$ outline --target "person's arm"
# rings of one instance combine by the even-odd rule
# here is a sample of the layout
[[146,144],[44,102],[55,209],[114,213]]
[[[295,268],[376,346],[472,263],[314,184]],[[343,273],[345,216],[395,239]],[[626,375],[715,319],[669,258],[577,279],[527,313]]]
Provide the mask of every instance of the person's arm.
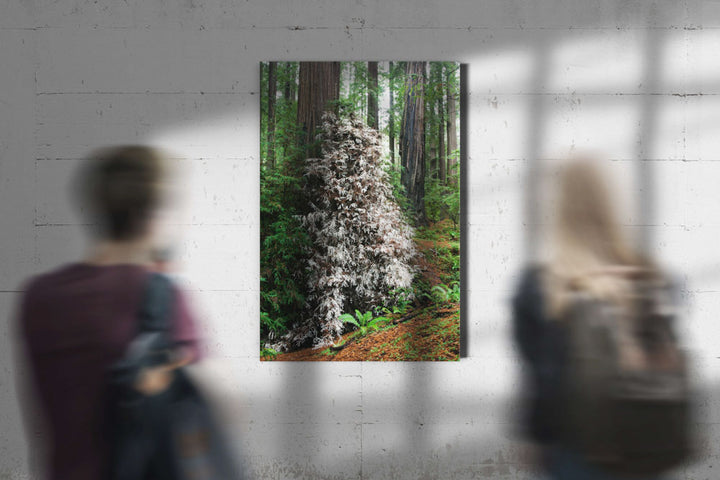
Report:
[[13,345],[12,352],[14,363],[14,379],[18,404],[20,408],[22,422],[28,447],[28,465],[32,473],[39,477],[44,477],[44,470],[47,456],[50,449],[48,428],[40,405],[37,385],[33,365],[33,357],[31,353],[31,341],[29,331],[29,317],[32,298],[33,283],[31,279],[20,288],[23,292],[15,307],[12,317],[13,319],[11,332]]
[[514,339],[524,360],[532,365],[538,365],[541,350],[541,340],[544,320],[543,315],[544,309],[540,278],[540,269],[536,267],[531,267],[524,272],[512,301],[513,319],[513,331]]
[[175,343],[175,356],[178,362],[184,362],[183,365],[195,362],[199,360],[203,357],[201,336],[199,330],[195,313],[189,304],[185,293],[177,287],[175,293],[174,318],[172,323],[171,334],[172,338]]

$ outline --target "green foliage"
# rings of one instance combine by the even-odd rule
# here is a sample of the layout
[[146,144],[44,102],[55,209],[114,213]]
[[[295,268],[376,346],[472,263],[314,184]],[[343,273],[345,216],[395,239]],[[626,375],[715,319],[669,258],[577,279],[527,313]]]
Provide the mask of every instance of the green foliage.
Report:
[[431,291],[433,298],[436,302],[446,303],[448,302],[452,303],[456,303],[460,301],[461,295],[460,286],[459,282],[453,282],[449,285],[439,284],[432,287]]
[[347,313],[340,315],[339,318],[343,323],[348,323],[355,326],[360,336],[364,336],[368,333],[379,329],[382,325],[382,323],[388,321],[387,317],[381,316],[373,318],[373,314],[371,310],[363,313],[356,309],[354,318],[352,314]]
[[456,230],[459,225],[460,217],[460,203],[461,201],[459,188],[455,188],[443,199],[444,203],[447,208],[448,213],[447,217],[451,220],[456,228]]
[[432,106],[439,100],[443,100],[445,96],[445,87],[446,85],[443,70],[445,62],[430,62],[429,67],[430,72],[426,84],[425,92],[426,104]]
[[[276,75],[276,82],[277,96],[275,100],[275,133],[273,149],[275,154],[276,172],[297,156],[297,141],[298,135],[296,90],[297,92],[297,79],[299,64],[295,62],[277,62]],[[262,168],[267,170],[268,132],[268,62],[262,62],[261,67],[260,104],[261,121],[260,126],[260,156]]]
[[389,162],[385,164],[385,170],[392,189],[392,193],[395,200],[402,210],[406,220],[408,221],[413,217],[411,208],[411,204],[405,193],[405,189],[401,181],[401,171],[400,167],[392,165]]
[[[417,241],[423,245],[422,251],[429,270],[432,271],[432,280],[426,276],[420,276],[415,279],[413,285],[417,297],[427,303],[441,303],[459,300],[459,288],[461,261],[460,252],[460,229],[448,219],[417,229],[415,237]],[[433,287],[437,282],[441,284],[440,288]]]
[[[447,123],[450,119],[448,111],[448,94],[457,99],[459,95],[459,86],[458,65],[451,62],[431,62],[425,92],[426,120],[426,168],[428,173],[425,179],[425,203],[427,218],[434,223],[449,218],[456,227],[459,223],[460,213],[459,166],[459,150],[448,151],[451,145],[448,135]],[[456,120],[458,113],[456,106],[454,116]],[[441,178],[444,172],[445,178]]]
[[[281,317],[273,318],[266,312],[260,312],[261,331],[267,332],[268,338],[273,339],[283,334],[286,330],[285,319]],[[261,292],[261,297],[263,300],[271,302],[276,301],[277,296],[277,292],[274,290],[269,293]]]
[[379,310],[381,311],[385,314],[389,315],[394,314],[402,314],[406,311],[407,307],[403,308],[397,305],[393,305],[395,306],[387,307],[383,307]]
[[[459,240],[460,236],[459,226],[455,225],[450,220],[444,220],[430,226],[417,229],[415,239],[429,240],[433,242],[433,247],[425,249],[424,253],[426,260],[436,267],[439,272],[442,282],[449,284],[460,279],[461,258],[460,255],[460,244]],[[422,292],[430,295],[429,286],[428,289]]]
[[276,334],[284,332],[286,326],[283,319],[291,316],[304,306],[306,292],[304,271],[298,268],[298,259],[303,258],[304,249],[307,244],[307,236],[297,220],[286,215],[282,215],[268,227],[270,231],[263,239],[261,257],[261,310],[274,318],[276,323],[269,322],[261,323],[267,327],[266,334],[273,330]]
[[274,339],[286,332],[290,318],[303,308],[307,292],[305,274],[299,263],[304,257],[309,240],[296,215],[293,203],[282,201],[288,193],[299,191],[299,180],[293,177],[271,172],[261,172],[261,320],[261,336]]
[[330,101],[331,105],[337,109],[339,117],[344,119],[351,115],[355,113],[356,107],[352,99],[346,97],[342,97],[338,99],[331,102]]
[[459,242],[446,242],[446,244],[439,244],[429,252],[434,256],[433,261],[441,268],[444,273],[441,276],[444,281],[449,283],[460,280],[460,267]]
[[347,84],[347,89],[343,91],[343,103],[347,108],[351,108],[354,113],[365,118],[367,111],[368,73],[368,69],[367,62],[344,62],[342,66],[346,77],[350,80]]
[[267,347],[263,347],[260,352],[260,358],[266,361],[270,361],[275,360],[279,353],[275,350],[271,348]]
[[416,239],[432,240],[438,242],[450,242],[454,250],[458,249],[460,245],[456,242],[460,239],[460,232],[458,227],[447,221],[442,221],[426,227],[421,227],[416,230]]
[[418,276],[413,283],[414,295],[417,299],[421,300],[425,299],[427,301],[433,301],[431,293],[431,285],[427,279]]
[[381,307],[375,310],[387,314],[404,314],[412,303],[413,293],[413,288],[403,288],[401,289],[395,289],[390,291],[390,295],[394,298],[395,302],[393,305]]
[[451,219],[455,226],[459,225],[460,213],[460,193],[459,188],[454,182],[449,185],[445,185],[436,178],[427,178],[425,184],[426,192],[425,201],[427,218],[432,222],[437,222],[446,219]]

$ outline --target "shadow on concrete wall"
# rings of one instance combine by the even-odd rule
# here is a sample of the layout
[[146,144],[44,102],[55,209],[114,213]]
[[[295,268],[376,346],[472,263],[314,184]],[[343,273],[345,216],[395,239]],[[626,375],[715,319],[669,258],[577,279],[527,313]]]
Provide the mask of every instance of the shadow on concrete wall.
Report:
[[[269,367],[285,378],[300,377],[302,382],[287,381],[273,394],[272,399],[287,399],[287,418],[275,422],[273,418],[255,419],[277,428],[274,459],[262,455],[263,445],[253,445],[250,439],[241,439],[250,470],[265,478],[528,478],[533,475],[531,463],[525,461],[516,436],[516,403],[510,393],[499,388],[481,395],[460,398],[448,390],[461,388],[463,383],[482,384],[486,373],[455,366],[467,376],[443,378],[441,369],[422,364],[388,365],[387,369],[398,375],[404,394],[402,398],[374,391],[371,399],[363,398],[365,378],[378,370],[362,365],[340,366],[338,370],[311,362]],[[547,95],[543,93],[550,71],[551,49],[566,42],[569,29],[523,31],[509,30],[495,33],[488,45],[459,45],[456,52],[458,60],[484,53],[493,53],[520,46],[529,48],[533,63],[530,99],[528,103],[524,181],[522,192],[524,208],[524,252],[516,252],[528,260],[536,258],[541,215],[539,199],[539,158],[547,128]],[[663,45],[668,29],[646,28],[643,74],[643,89],[636,157],[639,215],[642,225],[655,225],[657,213],[654,209],[656,195],[651,146],[657,134],[657,107]],[[345,410],[357,418],[352,433],[359,441],[359,448],[341,452],[321,444],[341,440],[337,435],[327,435],[333,423],[316,421],[323,415],[314,405],[323,405],[323,385],[340,375],[356,375],[358,392],[336,400],[348,403]],[[466,292],[463,299],[462,363],[470,363],[477,354],[468,343],[471,338],[468,315],[468,304]],[[469,180],[466,175],[463,180],[462,256],[467,259],[468,242]],[[400,412],[379,434],[373,419],[366,418],[364,411],[371,401],[374,410]],[[243,396],[249,399],[254,413],[272,415],[273,409],[253,394],[251,385]],[[467,172],[468,134],[464,128],[462,137],[463,171]],[[509,338],[494,338],[508,346],[506,363],[513,364],[515,355]],[[641,241],[648,249],[652,244],[651,229],[644,229]],[[464,290],[469,285],[468,270],[474,266],[463,264],[462,283]],[[712,397],[717,387],[702,393],[705,402],[713,408]],[[682,15],[684,6],[668,7],[666,15]],[[192,130],[192,125],[171,126],[160,130]],[[470,65],[466,75],[483,76]],[[591,29],[593,25],[573,25],[575,29]],[[364,429],[375,428],[375,436],[366,435]],[[463,112],[460,119],[472,118],[470,112]],[[651,16],[657,13],[649,6],[646,13]],[[218,116],[228,115],[229,111],[217,111]],[[488,329],[488,338],[499,332]],[[258,362],[257,372],[266,367]]]

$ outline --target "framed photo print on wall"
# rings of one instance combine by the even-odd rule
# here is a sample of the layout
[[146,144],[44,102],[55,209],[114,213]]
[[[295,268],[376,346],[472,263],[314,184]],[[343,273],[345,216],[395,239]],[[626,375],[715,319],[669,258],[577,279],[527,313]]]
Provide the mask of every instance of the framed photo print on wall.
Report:
[[278,62],[261,62],[260,174],[261,208],[260,269],[260,356],[262,360],[307,361],[399,361],[458,360],[460,355],[461,263],[461,151],[461,66],[458,62],[420,61]]

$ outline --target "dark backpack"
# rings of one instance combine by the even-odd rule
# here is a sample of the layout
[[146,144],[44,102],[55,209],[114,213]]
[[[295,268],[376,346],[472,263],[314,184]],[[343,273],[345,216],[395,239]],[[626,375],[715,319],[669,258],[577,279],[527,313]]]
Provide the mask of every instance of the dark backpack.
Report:
[[123,357],[111,367],[109,374],[107,413],[107,430],[110,446],[108,480],[240,480],[243,473],[229,451],[225,437],[214,417],[211,407],[183,368],[174,370],[174,379],[166,390],[156,395],[146,396],[135,389],[136,378],[141,368],[170,363],[169,354],[173,346],[169,336],[174,290],[169,279],[161,274],[152,274],[138,315],[139,331]]
[[635,280],[632,296],[621,305],[595,299],[583,292],[575,292],[563,321],[567,326],[568,345],[564,394],[565,412],[564,435],[569,445],[576,449],[587,462],[611,473],[633,475],[650,475],[660,473],[676,467],[688,458],[691,451],[690,418],[690,399],[686,359],[672,330],[676,310],[667,285],[659,280]]

